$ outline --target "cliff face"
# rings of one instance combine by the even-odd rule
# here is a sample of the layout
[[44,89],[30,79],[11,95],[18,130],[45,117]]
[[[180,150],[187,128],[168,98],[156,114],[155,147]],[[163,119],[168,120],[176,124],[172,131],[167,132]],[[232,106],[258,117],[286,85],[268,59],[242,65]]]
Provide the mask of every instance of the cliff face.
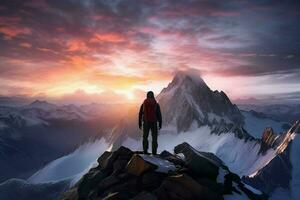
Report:
[[101,155],[98,160],[98,166],[92,169],[86,174],[82,178],[76,185],[63,195],[62,200],[89,199],[103,199],[110,200],[114,199],[157,200],[197,199],[220,200],[232,197],[238,199],[251,199],[255,200],[262,199],[267,199],[266,195],[258,191],[243,183],[239,177],[228,169],[218,157],[211,153],[201,152],[197,151],[186,142],[175,147],[174,154],[164,151],[158,155],[146,155],[139,152],[134,152],[125,147],[121,147],[117,150],[113,152],[106,152]]

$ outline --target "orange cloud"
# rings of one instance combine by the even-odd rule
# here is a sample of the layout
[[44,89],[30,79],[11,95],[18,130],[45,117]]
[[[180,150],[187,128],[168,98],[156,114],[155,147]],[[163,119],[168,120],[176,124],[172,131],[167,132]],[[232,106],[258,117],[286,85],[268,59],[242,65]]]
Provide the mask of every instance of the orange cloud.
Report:
[[102,34],[96,33],[90,41],[91,42],[106,42],[117,43],[125,41],[126,38],[123,35],[115,33],[106,33]]
[[24,42],[22,43],[20,43],[19,46],[26,48],[31,48],[33,46],[31,44]]
[[84,41],[76,39],[72,39],[68,41],[67,44],[67,49],[68,47],[67,51],[87,51],[88,49],[88,48],[85,43]]
[[0,27],[0,33],[4,34],[5,38],[6,39],[10,40],[11,39],[14,37],[15,37],[22,34],[31,34],[32,30],[28,28],[16,27]]

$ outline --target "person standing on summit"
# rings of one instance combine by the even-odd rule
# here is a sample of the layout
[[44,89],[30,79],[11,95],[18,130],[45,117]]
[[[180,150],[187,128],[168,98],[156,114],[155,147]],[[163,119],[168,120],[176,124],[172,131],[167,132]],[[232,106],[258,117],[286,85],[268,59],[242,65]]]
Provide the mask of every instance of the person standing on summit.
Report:
[[144,101],[140,108],[139,112],[138,123],[140,129],[143,129],[143,148],[144,154],[149,154],[148,151],[148,138],[150,130],[151,130],[152,138],[152,154],[155,155],[157,154],[157,149],[158,145],[157,141],[158,133],[158,129],[160,130],[162,126],[162,117],[160,107],[158,103],[157,103],[155,99],[154,94],[152,91],[148,91],[150,92],[147,92],[147,97]]

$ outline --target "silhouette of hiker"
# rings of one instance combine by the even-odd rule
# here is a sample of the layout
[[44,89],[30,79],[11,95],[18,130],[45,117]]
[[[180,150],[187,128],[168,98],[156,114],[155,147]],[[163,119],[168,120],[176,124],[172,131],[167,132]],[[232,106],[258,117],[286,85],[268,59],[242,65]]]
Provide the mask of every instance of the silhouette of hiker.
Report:
[[143,126],[143,148],[144,154],[149,154],[148,151],[148,138],[149,132],[151,129],[152,139],[152,154],[155,155],[157,154],[157,149],[158,145],[157,141],[158,129],[160,130],[162,126],[162,119],[160,107],[158,103],[156,101],[154,97],[154,93],[151,91],[147,92],[147,97],[144,101],[140,108],[139,115],[139,121],[138,119],[139,127],[141,130]]

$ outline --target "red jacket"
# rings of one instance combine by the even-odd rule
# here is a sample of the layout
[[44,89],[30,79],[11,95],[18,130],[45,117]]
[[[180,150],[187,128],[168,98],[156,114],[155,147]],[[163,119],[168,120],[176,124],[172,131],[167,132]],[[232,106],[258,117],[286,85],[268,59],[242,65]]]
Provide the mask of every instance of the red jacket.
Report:
[[148,122],[157,122],[159,123],[159,127],[161,127],[162,123],[162,119],[160,107],[158,103],[156,102],[155,98],[146,98],[140,108],[139,115],[139,126],[141,126],[142,122],[142,121],[147,123]]

